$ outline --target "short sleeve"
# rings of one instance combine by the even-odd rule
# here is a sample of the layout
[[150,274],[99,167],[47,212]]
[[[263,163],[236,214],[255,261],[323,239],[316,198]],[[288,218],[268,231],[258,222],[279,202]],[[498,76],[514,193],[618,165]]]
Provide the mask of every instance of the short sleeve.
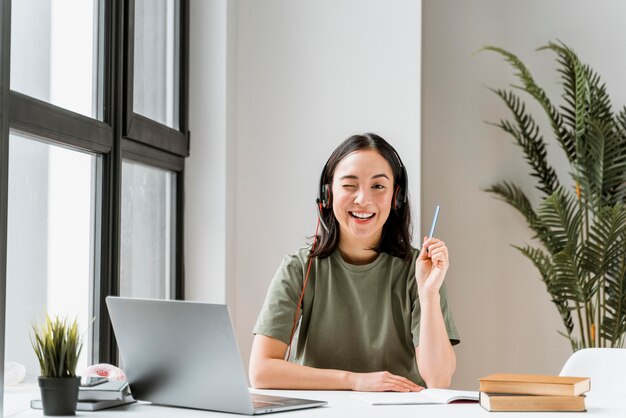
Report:
[[277,339],[289,345],[295,312],[300,296],[302,290],[303,276],[303,265],[301,259],[296,255],[290,255],[284,257],[270,284],[263,306],[253,330],[253,334],[260,334]]
[[[440,289],[440,303],[444,321],[448,337],[452,345],[456,345],[460,343],[460,339],[456,327],[451,310],[448,304],[447,290],[444,282]],[[411,324],[414,348],[419,345],[420,327],[420,319],[421,313],[419,300],[417,296],[417,286],[416,283],[411,291],[415,297],[412,309],[412,324]]]

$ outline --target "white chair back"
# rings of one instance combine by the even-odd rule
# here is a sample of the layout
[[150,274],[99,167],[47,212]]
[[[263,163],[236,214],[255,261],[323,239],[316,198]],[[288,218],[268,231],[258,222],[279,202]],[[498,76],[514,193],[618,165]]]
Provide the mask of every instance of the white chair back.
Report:
[[626,377],[626,348],[590,348],[579,350],[570,356],[560,373],[561,376],[591,377],[591,389],[590,394],[605,395],[622,394],[626,395],[626,385],[623,384]]

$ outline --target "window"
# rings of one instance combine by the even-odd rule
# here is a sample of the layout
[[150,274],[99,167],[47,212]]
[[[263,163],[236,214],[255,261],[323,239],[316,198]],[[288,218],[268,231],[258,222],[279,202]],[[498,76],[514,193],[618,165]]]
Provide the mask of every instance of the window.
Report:
[[179,125],[178,115],[179,75],[179,49],[175,47],[180,38],[178,20],[179,10],[174,0],[135,0],[134,29],[134,75],[133,94],[134,112],[174,129],[178,129]]
[[0,2],[0,304],[0,332],[0,349],[5,348],[5,359],[25,364],[32,380],[38,372],[28,337],[31,322],[40,320],[45,313],[78,316],[85,344],[79,367],[98,362],[116,363],[117,349],[104,302],[106,295],[127,295],[163,298],[183,298],[182,241],[181,237],[184,160],[188,153],[189,135],[187,127],[188,0],[143,1],[139,0],[7,0]]
[[68,0],[58,1],[36,0],[12,1],[11,18],[12,23],[11,38],[11,89],[24,94],[90,117],[102,119],[102,86],[99,82],[101,71],[100,51],[102,38],[99,36],[103,14],[98,13],[98,0]]
[[95,255],[98,244],[95,240],[95,231],[100,225],[95,208],[100,199],[96,186],[99,181],[98,174],[101,157],[45,143],[16,132],[11,132],[9,148],[9,169],[7,251],[6,312],[6,335],[5,360],[17,362],[26,366],[28,382],[34,383],[39,371],[39,367],[30,345],[29,333],[33,321],[42,321],[48,311],[79,320],[86,348],[79,358],[79,369],[86,367],[93,344],[89,343],[93,333],[90,318],[94,317],[94,288],[98,283],[94,267]]
[[171,171],[146,166],[142,164],[124,161],[122,165],[122,194],[120,262],[121,269],[120,280],[120,295],[149,298],[171,298],[175,293],[174,281],[176,261],[174,257],[176,230],[175,226],[176,208],[176,174]]

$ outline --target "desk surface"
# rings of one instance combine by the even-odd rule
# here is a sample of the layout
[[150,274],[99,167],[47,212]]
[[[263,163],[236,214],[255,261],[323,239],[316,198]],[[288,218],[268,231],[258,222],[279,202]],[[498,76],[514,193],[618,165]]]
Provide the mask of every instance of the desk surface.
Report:
[[[269,414],[264,416],[277,418],[298,417],[318,417],[343,418],[356,416],[367,418],[373,417],[398,418],[408,417],[412,418],[421,417],[444,418],[465,417],[484,417],[499,418],[514,417],[518,418],[553,417],[565,418],[569,416],[585,417],[579,413],[490,413],[482,409],[477,403],[465,404],[389,406],[370,406],[354,398],[350,391],[255,391],[254,392],[273,395],[279,395],[324,400],[329,403],[325,407]],[[239,415],[207,411],[159,406],[137,403],[102,411],[88,412],[77,411],[76,416],[99,418],[111,418],[183,417],[208,417],[219,416],[232,418]],[[43,417],[42,410],[33,410],[28,407],[28,402],[37,396],[37,390],[9,390],[5,391],[5,417]],[[622,396],[605,397],[589,395],[586,402],[589,414],[595,416],[622,418],[626,417],[626,397]]]

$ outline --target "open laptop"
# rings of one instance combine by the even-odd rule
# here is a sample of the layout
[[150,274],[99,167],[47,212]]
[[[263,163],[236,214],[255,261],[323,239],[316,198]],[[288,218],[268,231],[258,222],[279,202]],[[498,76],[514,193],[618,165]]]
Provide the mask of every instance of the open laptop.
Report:
[[185,301],[156,300],[114,297],[108,296],[106,302],[120,351],[120,355],[134,398],[158,404],[251,415],[321,406],[327,402],[302,399],[267,396],[250,393],[228,310],[227,305],[201,303]]

